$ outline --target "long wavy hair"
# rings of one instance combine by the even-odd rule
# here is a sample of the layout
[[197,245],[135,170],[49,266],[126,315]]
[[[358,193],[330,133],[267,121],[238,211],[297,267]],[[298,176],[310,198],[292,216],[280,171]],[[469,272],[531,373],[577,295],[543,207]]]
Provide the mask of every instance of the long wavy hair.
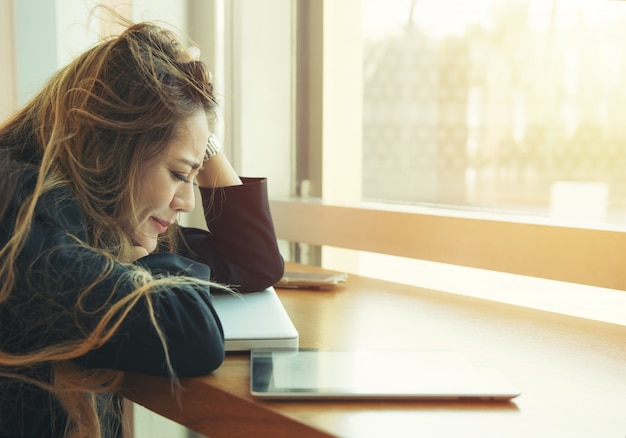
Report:
[[[129,276],[136,289],[120,301],[112,304],[91,332],[78,342],[47,346],[33,353],[19,354],[0,351],[0,375],[22,379],[54,394],[68,414],[67,436],[100,437],[102,432],[93,393],[110,391],[119,384],[121,372],[82,369],[69,361],[101,345],[111,338],[133,306],[144,300],[150,308],[150,293],[162,286],[186,279],[153,278],[147,271],[131,268],[133,241],[123,226],[138,217],[134,200],[142,170],[142,164],[155,157],[163,156],[184,120],[202,109],[209,117],[217,104],[206,65],[189,56],[185,47],[172,32],[150,23],[131,24],[120,35],[103,41],[81,55],[53,76],[41,92],[0,127],[0,220],[5,217],[12,195],[19,188],[15,170],[32,169],[37,175],[35,189],[20,207],[9,239],[0,250],[0,306],[8,300],[15,288],[18,274],[16,261],[28,236],[38,200],[47,193],[60,187],[67,187],[82,211],[86,227],[88,246],[102,253],[107,261],[100,274],[100,279],[117,263],[129,264]],[[12,367],[25,367],[44,363],[52,363],[52,379],[33,382],[18,373],[5,372]],[[162,236],[158,248],[173,250],[176,239],[173,231]],[[68,309],[68,318],[80,307],[79,301],[74,309]],[[160,333],[152,310],[152,322]]]

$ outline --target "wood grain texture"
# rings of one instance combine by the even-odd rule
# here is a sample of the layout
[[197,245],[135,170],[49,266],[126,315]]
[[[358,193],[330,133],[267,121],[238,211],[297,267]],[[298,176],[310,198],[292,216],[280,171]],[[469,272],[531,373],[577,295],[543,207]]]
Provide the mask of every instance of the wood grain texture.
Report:
[[[230,354],[221,368],[211,375],[182,381],[182,389],[173,398],[169,380],[128,374],[123,394],[143,406],[210,437],[282,436],[397,437],[409,436],[432,437],[560,437],[577,438],[623,436],[626,432],[626,327],[566,316],[355,276],[351,276],[346,284],[330,291],[277,290],[301,337],[301,347],[316,348],[389,349],[449,349],[461,352],[474,362],[496,367],[520,389],[522,394],[511,403],[491,402],[265,402],[254,399],[249,392],[249,359],[247,354]],[[290,270],[315,268],[288,264]]]

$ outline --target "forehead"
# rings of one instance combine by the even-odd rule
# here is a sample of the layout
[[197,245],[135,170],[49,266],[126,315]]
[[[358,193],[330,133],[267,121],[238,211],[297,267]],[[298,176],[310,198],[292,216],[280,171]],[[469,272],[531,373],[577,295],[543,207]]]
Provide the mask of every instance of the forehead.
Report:
[[209,131],[207,118],[204,112],[200,111],[194,115],[186,119],[180,124],[174,137],[170,143],[167,155],[172,158],[178,158],[193,159],[201,162],[204,155],[208,138],[210,133]]

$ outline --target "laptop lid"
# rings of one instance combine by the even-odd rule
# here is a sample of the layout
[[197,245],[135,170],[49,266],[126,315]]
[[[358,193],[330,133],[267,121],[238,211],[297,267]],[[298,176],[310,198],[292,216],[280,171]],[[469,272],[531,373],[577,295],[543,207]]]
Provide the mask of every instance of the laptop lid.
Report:
[[361,351],[342,351],[302,349],[291,351],[277,351],[253,350],[251,354],[251,394],[257,397],[270,399],[381,399],[440,400],[507,401],[519,395],[519,391],[508,382],[492,368],[475,365],[459,353],[452,351],[427,350]]
[[299,335],[273,287],[271,287],[263,291],[238,295],[218,292],[212,295],[212,301],[215,309],[221,321],[224,330],[226,351],[247,351],[256,348],[266,348],[293,349],[299,346]]

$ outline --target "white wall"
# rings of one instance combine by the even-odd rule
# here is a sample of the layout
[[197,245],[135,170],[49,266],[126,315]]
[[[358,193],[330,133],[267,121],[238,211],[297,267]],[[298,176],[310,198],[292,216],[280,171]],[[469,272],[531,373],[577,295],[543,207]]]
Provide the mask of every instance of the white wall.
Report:
[[230,61],[226,71],[230,86],[226,90],[226,99],[231,101],[232,111],[226,121],[235,152],[234,165],[243,176],[271,176],[268,182],[270,196],[291,196],[292,149],[294,138],[293,66],[294,46],[292,35],[292,17],[294,5],[294,0],[232,0],[231,5],[231,28],[226,30],[230,51],[226,56]]
[[0,59],[4,60],[0,65],[0,120],[4,120],[17,108],[16,77],[15,62],[7,62],[7,60],[13,60],[15,51],[14,40],[13,3],[10,1],[0,1]]

